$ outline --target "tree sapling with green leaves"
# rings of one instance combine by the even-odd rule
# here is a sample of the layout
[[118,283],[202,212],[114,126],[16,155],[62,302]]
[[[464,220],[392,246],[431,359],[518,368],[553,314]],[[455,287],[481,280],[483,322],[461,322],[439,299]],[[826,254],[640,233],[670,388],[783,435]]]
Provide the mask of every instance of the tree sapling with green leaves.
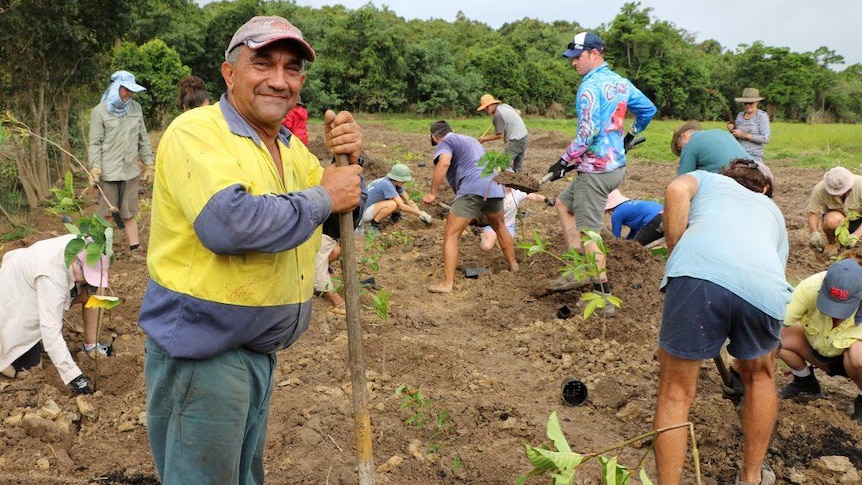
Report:
[[[548,250],[546,243],[535,230],[533,234],[533,241],[529,241],[519,244],[518,247],[527,251],[528,256],[533,256],[539,253],[549,255],[563,264],[562,275],[579,281],[589,278],[598,281],[602,271],[597,262],[596,253],[606,256],[608,252],[603,240],[597,232],[590,230],[586,230],[582,239],[582,246],[595,244],[598,250],[594,253],[590,252],[581,253],[575,248],[571,248],[560,256]],[[582,292],[581,299],[584,304],[584,319],[588,319],[598,308],[604,308],[608,305],[619,308],[623,301],[619,298],[603,291]]]

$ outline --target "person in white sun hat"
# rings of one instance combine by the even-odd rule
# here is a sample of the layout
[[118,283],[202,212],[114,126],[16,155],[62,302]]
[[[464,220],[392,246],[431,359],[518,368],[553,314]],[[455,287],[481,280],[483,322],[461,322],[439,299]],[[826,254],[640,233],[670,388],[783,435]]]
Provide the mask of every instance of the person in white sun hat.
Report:
[[[825,173],[822,181],[818,182],[812,190],[809,201],[809,210],[808,223],[810,235],[810,245],[817,250],[823,251],[827,244],[832,245],[836,243],[835,230],[843,224],[847,216],[852,212],[862,213],[862,176],[854,174],[844,167],[834,167]],[[849,222],[848,227],[850,238],[846,245],[850,247],[855,246],[862,235],[862,218],[858,218]]]

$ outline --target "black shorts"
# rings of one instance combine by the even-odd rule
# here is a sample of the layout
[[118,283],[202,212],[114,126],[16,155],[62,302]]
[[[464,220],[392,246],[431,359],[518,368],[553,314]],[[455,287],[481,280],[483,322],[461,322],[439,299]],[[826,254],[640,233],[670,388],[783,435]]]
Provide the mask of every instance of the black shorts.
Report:
[[657,240],[664,236],[663,225],[663,214],[659,213],[648,223],[642,227],[635,235],[634,240],[643,246],[645,246],[652,242]]
[[843,363],[844,357],[843,353],[840,355],[833,357],[826,357],[820,354],[814,349],[812,347],[812,352],[815,359],[819,363],[824,364],[828,367],[827,374],[831,376],[840,376],[849,377]]
[[39,342],[15,360],[12,364],[16,371],[26,370],[39,364],[41,361],[42,344],[40,340]]

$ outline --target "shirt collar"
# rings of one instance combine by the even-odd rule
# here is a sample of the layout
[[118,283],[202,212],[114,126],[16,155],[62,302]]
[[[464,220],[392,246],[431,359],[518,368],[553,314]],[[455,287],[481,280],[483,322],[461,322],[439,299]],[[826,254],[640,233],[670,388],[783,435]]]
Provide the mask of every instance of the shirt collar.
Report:
[[585,80],[597,72],[604,69],[608,69],[608,65],[606,61],[600,65],[590,71],[584,76],[584,80]]
[[[236,110],[229,101],[226,94],[222,94],[219,103],[220,109],[228,125],[231,132],[239,136],[250,138],[257,144],[263,143],[258,134]],[[291,132],[283,126],[281,126],[277,136],[280,141],[288,147],[290,147]]]

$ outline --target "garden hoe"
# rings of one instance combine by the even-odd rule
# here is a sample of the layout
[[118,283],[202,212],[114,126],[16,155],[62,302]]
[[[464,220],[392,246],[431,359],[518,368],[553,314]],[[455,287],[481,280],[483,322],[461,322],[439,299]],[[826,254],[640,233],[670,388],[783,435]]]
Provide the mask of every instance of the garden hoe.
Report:
[[[352,210],[339,215],[342,252],[342,270],[344,281],[344,291],[348,336],[348,346],[354,418],[354,433],[357,455],[359,485],[371,485],[375,484],[370,421],[366,382],[366,370],[360,314],[359,291],[359,282],[356,264],[356,253]],[[349,162],[347,155],[337,155],[336,166],[347,166]]]

